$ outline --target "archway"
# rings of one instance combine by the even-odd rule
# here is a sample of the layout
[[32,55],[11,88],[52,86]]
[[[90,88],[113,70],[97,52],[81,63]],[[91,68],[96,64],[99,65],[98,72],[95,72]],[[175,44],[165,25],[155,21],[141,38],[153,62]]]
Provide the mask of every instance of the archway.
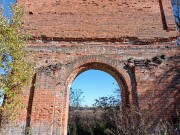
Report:
[[117,124],[114,124],[116,119],[120,117],[122,112],[121,107],[121,91],[116,81],[112,76],[107,73],[103,71],[99,70],[90,69],[90,70],[85,71],[78,75],[74,80],[71,86],[70,93],[70,101],[68,119],[68,135],[74,135],[72,134],[83,135],[98,134],[107,135],[113,132],[117,133],[116,127],[120,125]]
[[88,70],[91,69],[100,70],[105,72],[111,75],[117,82],[121,90],[122,94],[122,109],[125,110],[125,109],[130,107],[131,105],[131,101],[132,97],[130,88],[128,87],[127,80],[126,82],[124,75],[123,77],[123,73],[118,70],[118,68],[113,67],[108,64],[104,63],[96,62],[91,62],[89,63],[88,63],[81,65],[74,69],[74,70],[69,76],[66,82],[66,84],[65,105],[63,112],[64,112],[64,118],[62,122],[63,132],[65,134],[67,134],[68,117],[69,105],[69,100],[70,88],[73,81],[77,76],[83,72]]
[[77,76],[74,80],[71,86],[70,97],[70,104],[71,110],[80,109],[88,109],[93,108],[98,105],[96,101],[103,97],[105,97],[109,99],[109,100],[106,100],[107,104],[111,105],[110,104],[110,100],[109,97],[111,97],[111,101],[113,97],[114,99],[114,103],[113,101],[111,102],[115,104],[115,100],[116,98],[120,105],[121,101],[121,91],[115,79],[109,74],[103,71],[99,70],[90,69],[90,70],[85,71]]

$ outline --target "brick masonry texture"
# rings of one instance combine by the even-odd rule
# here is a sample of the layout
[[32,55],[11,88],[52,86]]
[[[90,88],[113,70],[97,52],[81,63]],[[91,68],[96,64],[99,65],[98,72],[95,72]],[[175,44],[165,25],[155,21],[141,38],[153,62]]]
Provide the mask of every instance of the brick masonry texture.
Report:
[[[25,9],[24,20],[25,18],[25,30],[31,33],[32,36],[36,37],[47,36],[45,37],[64,38],[116,38],[133,37],[137,37],[142,40],[148,40],[167,39],[178,36],[175,27],[174,18],[172,14],[172,8],[169,0],[163,0],[162,3],[157,0],[100,0],[96,1],[92,0],[72,0],[74,1],[66,0],[18,0],[19,4]],[[167,29],[163,31],[163,24],[167,23]],[[164,8],[160,10],[160,5]],[[166,17],[162,20],[163,15]]]
[[25,88],[24,95],[24,102],[26,106],[17,122],[12,131],[7,131],[12,124],[7,125],[3,130],[2,135],[23,135],[28,127],[33,135],[67,135],[67,128],[70,87],[75,77],[84,71],[91,69],[96,69],[104,71],[108,73],[115,78],[121,88],[122,94],[122,104],[124,109],[135,106],[141,110],[150,112],[152,115],[152,120],[150,124],[153,125],[159,120],[164,117],[168,119],[175,118],[175,112],[180,113],[180,73],[180,48],[176,45],[174,40],[177,34],[172,13],[171,5],[169,0],[133,0],[129,1],[125,0],[105,0],[101,1],[83,0],[29,0],[18,0],[18,4],[24,7],[24,31],[30,32],[32,38],[28,43],[27,49],[30,53],[28,60],[34,65],[36,72],[30,87]]
[[[91,69],[98,69],[107,72],[115,78],[120,86],[122,91],[122,97],[123,107],[132,106],[138,106],[143,110],[147,110],[152,112],[154,119],[158,120],[165,116],[174,117],[172,112],[177,112],[180,110],[179,106],[180,96],[179,92],[180,86],[179,74],[180,64],[180,50],[178,46],[169,43],[167,44],[164,43],[160,45],[133,45],[118,43],[81,42],[52,42],[40,43],[32,41],[34,42],[29,43],[28,50],[31,54],[29,60],[36,66],[36,76],[34,82],[34,88],[29,91],[27,87],[25,94],[27,98],[24,100],[27,105],[27,111],[24,110],[20,123],[24,122],[23,128],[19,128],[15,131],[24,130],[27,125],[30,125],[32,134],[41,134],[45,135],[56,134],[61,134],[65,135],[67,132],[68,108],[69,104],[69,89],[75,77],[82,72]],[[136,76],[131,76],[133,71]],[[30,115],[30,117],[26,117]]]

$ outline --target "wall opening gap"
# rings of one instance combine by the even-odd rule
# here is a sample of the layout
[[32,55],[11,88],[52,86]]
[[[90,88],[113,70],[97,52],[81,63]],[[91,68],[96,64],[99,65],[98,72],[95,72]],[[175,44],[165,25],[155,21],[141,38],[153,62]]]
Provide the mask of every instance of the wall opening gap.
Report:
[[92,70],[92,69],[83,72],[79,75],[76,77],[71,86],[70,91],[69,117],[68,122],[68,135],[76,135],[74,134],[81,135],[89,135],[93,134],[97,135],[101,134],[103,135],[110,134],[110,132],[115,132],[114,129],[119,125],[113,125],[115,118],[117,121],[117,116],[122,109],[122,101],[121,90],[116,80],[109,74],[103,71],[99,70]]

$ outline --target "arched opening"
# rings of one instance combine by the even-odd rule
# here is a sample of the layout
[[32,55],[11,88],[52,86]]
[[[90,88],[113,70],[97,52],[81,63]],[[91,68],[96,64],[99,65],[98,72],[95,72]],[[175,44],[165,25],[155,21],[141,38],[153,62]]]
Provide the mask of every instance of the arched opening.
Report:
[[[71,86],[70,95],[70,106],[77,107],[85,107],[85,106],[89,107],[93,107],[95,104],[95,99],[99,99],[99,97],[105,97],[114,96],[119,99],[118,100],[120,103],[121,101],[121,91],[119,85],[118,85],[116,80],[109,74],[105,72],[100,70],[95,70],[92,69],[85,71],[76,77],[73,82]],[[78,102],[79,99],[79,104]]]
[[120,87],[118,85],[116,80],[109,74],[103,71],[99,70],[93,70],[91,69],[83,72],[75,78],[71,86],[70,93],[70,104],[69,108],[68,125],[68,135],[73,135],[75,134],[80,135],[101,134],[103,135],[110,134],[110,132],[113,132],[113,128],[118,125],[113,125],[114,121],[114,117],[117,117],[117,113],[121,110],[121,98],[122,100]]
[[131,93],[128,86],[126,81],[124,76],[122,75],[118,69],[119,68],[115,68],[107,64],[98,62],[90,62],[92,63],[87,63],[77,67],[74,70],[69,76],[66,82],[66,94],[65,96],[66,98],[64,112],[64,118],[62,122],[63,128],[64,129],[63,133],[66,134],[67,134],[67,128],[68,130],[67,124],[68,126],[68,121],[69,103],[69,98],[71,85],[74,80],[77,76],[83,72],[91,69],[104,71],[105,72],[112,76],[116,81],[121,90],[122,109],[123,111],[131,105],[131,101],[132,97],[131,98]]

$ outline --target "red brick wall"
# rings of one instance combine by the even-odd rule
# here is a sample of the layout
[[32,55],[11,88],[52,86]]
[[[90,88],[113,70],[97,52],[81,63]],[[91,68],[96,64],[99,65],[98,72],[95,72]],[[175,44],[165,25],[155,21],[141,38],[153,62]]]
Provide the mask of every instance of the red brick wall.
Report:
[[171,1],[169,0],[162,0],[163,12],[165,16],[165,21],[167,24],[167,30],[163,30],[163,23],[160,9],[159,0],[100,0],[96,1],[90,0],[75,0],[71,1],[65,0],[18,0],[19,4],[23,6],[25,12],[24,16],[25,24],[24,26],[26,31],[30,32],[31,35],[35,37],[40,37],[42,36],[60,38],[94,38],[117,38],[134,37],[138,38],[142,40],[157,40],[158,38],[163,39],[167,39],[178,36],[175,27],[174,18],[172,14]]
[[136,71],[137,89],[139,97],[139,105],[141,109],[149,112],[149,114],[153,116],[153,120],[149,121],[149,119],[148,118],[148,122],[152,124],[156,124],[157,121],[165,119],[170,121],[171,122],[172,118],[177,117],[177,116],[180,112],[180,91],[179,93],[180,87],[180,56],[178,52],[177,55],[173,57],[171,57],[165,58],[164,56],[158,57],[153,58],[150,64],[153,64],[151,65],[145,66],[141,66],[137,67]]
[[[179,109],[179,91],[180,87],[179,72],[180,61],[179,63],[180,50],[175,44],[173,40],[177,35],[173,18],[170,1],[166,0],[161,3],[164,10],[160,10],[159,0],[134,0],[130,1],[124,0],[105,0],[101,1],[83,0],[66,1],[54,0],[18,0],[18,4],[24,8],[24,32],[28,31],[34,40],[30,41],[27,48],[30,53],[29,61],[34,64],[36,70],[36,74],[31,88],[26,88],[24,101],[27,105],[27,109],[22,112],[21,121],[13,134],[23,134],[25,128],[30,127],[31,131],[33,135],[40,134],[46,135],[55,134],[59,134],[66,135],[67,131],[67,126],[69,99],[69,88],[74,78],[81,72],[92,68],[106,71],[116,79],[122,90],[123,105],[124,109],[129,105],[131,106],[136,105],[142,110],[148,109],[157,118],[161,118],[164,114],[170,116],[169,114]],[[167,30],[163,30],[163,24],[167,23]],[[162,21],[162,14],[165,14],[165,22]]]
[[[46,43],[29,44],[28,50],[33,53],[31,60],[36,66],[37,70],[32,109],[30,125],[32,129],[33,134],[41,133],[45,134],[49,134],[52,132],[59,133],[61,130],[65,135],[67,131],[67,127],[69,96],[69,88],[74,78],[83,71],[90,69],[97,69],[105,71],[113,76],[117,81],[122,89],[123,97],[122,95],[124,108],[129,104],[132,106],[137,104],[142,110],[146,109],[153,112],[153,116],[158,116],[155,118],[160,118],[168,115],[173,112],[179,110],[179,92],[178,94],[180,80],[179,79],[179,59],[180,49],[175,45],[132,45],[115,44],[111,43],[111,45],[104,45],[107,43],[97,43],[85,42],[81,43],[57,42],[55,43],[50,42]],[[129,70],[126,66],[129,60],[131,58],[131,65],[135,67],[135,74],[134,78],[128,71]],[[137,84],[137,88],[133,86]]]
[[66,135],[67,131],[68,110],[69,102],[69,88],[74,78],[80,73],[89,69],[97,69],[102,70],[110,74],[116,79],[122,90],[123,108],[125,109],[128,105],[140,107],[141,110],[146,110],[151,113],[156,121],[164,116],[173,117],[175,111],[179,111],[179,101],[180,93],[179,95],[180,82],[179,78],[180,54],[180,50],[177,45],[174,45],[170,43],[164,43],[160,45],[131,45],[119,43],[101,42],[55,42],[37,43],[40,41],[29,43],[28,50],[32,55],[30,55],[29,59],[34,65],[36,69],[36,75],[30,89],[26,87],[25,94],[26,99],[24,101],[28,108],[22,112],[21,122],[18,123],[20,127],[13,128],[13,133],[20,134],[25,131],[25,128],[30,127],[32,134],[39,134],[48,135],[53,133]]

